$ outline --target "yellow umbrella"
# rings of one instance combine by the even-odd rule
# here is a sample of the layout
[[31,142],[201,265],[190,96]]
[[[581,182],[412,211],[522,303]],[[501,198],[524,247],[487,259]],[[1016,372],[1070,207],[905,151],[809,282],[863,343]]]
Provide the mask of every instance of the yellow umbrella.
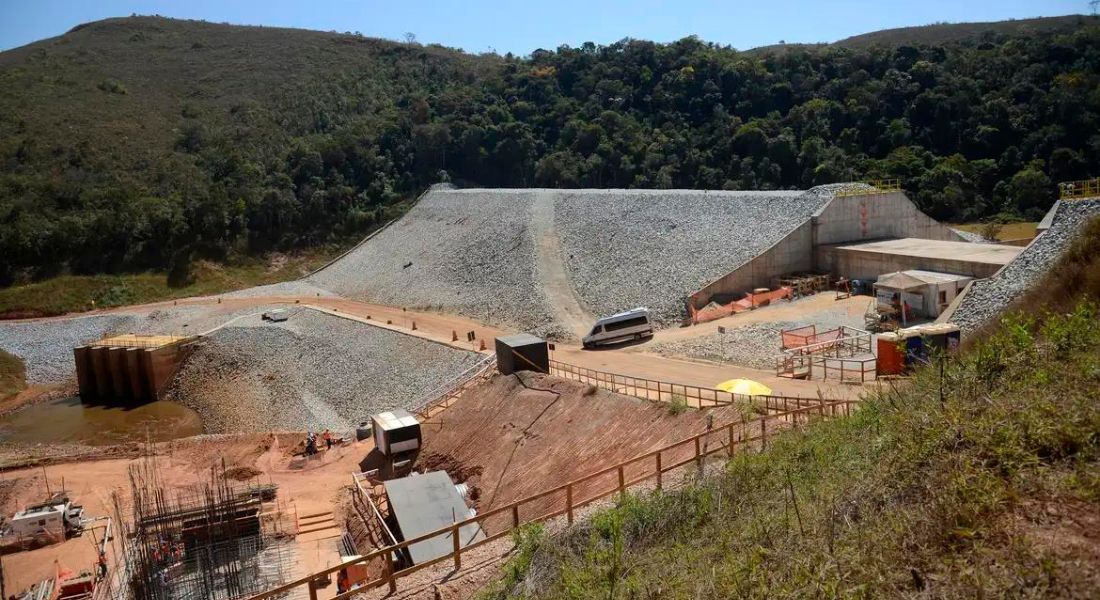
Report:
[[732,379],[715,385],[715,389],[732,393],[751,396],[768,395],[772,394],[772,390],[768,387],[758,382],[747,379]]

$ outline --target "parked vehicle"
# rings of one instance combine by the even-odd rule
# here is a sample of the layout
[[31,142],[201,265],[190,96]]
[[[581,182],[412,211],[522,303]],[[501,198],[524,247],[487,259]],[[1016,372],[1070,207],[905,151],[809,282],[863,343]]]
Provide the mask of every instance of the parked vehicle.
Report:
[[262,320],[274,322],[283,322],[288,320],[289,316],[289,311],[285,309],[274,309],[263,313],[262,316]]
[[648,308],[640,307],[634,309],[599,319],[589,334],[583,338],[582,343],[585,348],[592,348],[598,346],[619,343],[653,336],[653,327]]

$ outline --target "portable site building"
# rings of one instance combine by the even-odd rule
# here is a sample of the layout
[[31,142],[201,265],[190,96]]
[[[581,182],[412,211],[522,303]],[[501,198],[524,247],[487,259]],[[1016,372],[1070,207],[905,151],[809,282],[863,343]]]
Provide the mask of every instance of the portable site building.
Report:
[[874,285],[876,298],[880,305],[888,305],[898,309],[904,322],[914,318],[936,318],[965,287],[973,278],[968,276],[917,270],[909,270],[883,274]]
[[878,375],[893,375],[903,373],[916,363],[927,362],[931,355],[947,352],[954,352],[959,346],[961,339],[960,328],[952,323],[920,325],[878,335],[877,371]]
[[[431,532],[440,530],[473,516],[473,509],[468,508],[461,494],[445,471],[433,471],[384,482],[388,503],[397,523],[397,534],[404,540],[412,539]],[[419,564],[448,555],[454,548],[453,532],[448,532],[408,545],[405,559],[412,565]],[[459,528],[459,547],[466,547],[484,538],[485,534],[478,524],[472,523]]]
[[417,418],[404,409],[394,409],[394,410],[378,414],[371,417],[376,448],[384,455],[390,457],[402,453],[417,450],[421,445],[421,426]]

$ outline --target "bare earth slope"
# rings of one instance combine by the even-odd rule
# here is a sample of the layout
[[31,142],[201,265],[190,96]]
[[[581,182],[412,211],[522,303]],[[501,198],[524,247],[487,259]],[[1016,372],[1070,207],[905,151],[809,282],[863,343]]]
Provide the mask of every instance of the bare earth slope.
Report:
[[[466,394],[458,404],[441,415],[442,428],[430,423],[425,426],[425,444],[416,466],[427,470],[443,468],[471,486],[479,512],[499,507],[705,431],[708,414],[713,414],[715,427],[741,418],[735,407],[723,407],[706,412],[694,410],[672,415],[667,405],[648,402],[603,390],[589,389],[586,384],[527,372],[511,376],[497,376]],[[693,448],[685,446],[663,456],[667,464],[686,458]],[[539,514],[564,498],[548,498],[546,504],[525,506],[525,511]],[[578,501],[594,494],[588,486],[579,486],[575,497]],[[617,474],[609,473],[608,478],[591,482],[605,490]],[[632,467],[626,476],[637,476]]]

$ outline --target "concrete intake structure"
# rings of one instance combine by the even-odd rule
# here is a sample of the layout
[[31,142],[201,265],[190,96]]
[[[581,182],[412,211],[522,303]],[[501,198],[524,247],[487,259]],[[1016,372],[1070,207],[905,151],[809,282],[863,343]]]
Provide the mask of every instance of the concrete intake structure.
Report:
[[190,347],[187,343],[196,338],[156,335],[144,336],[129,334],[104,339],[73,349],[80,396],[86,401],[125,401],[137,403],[158,400],[183,361]]

